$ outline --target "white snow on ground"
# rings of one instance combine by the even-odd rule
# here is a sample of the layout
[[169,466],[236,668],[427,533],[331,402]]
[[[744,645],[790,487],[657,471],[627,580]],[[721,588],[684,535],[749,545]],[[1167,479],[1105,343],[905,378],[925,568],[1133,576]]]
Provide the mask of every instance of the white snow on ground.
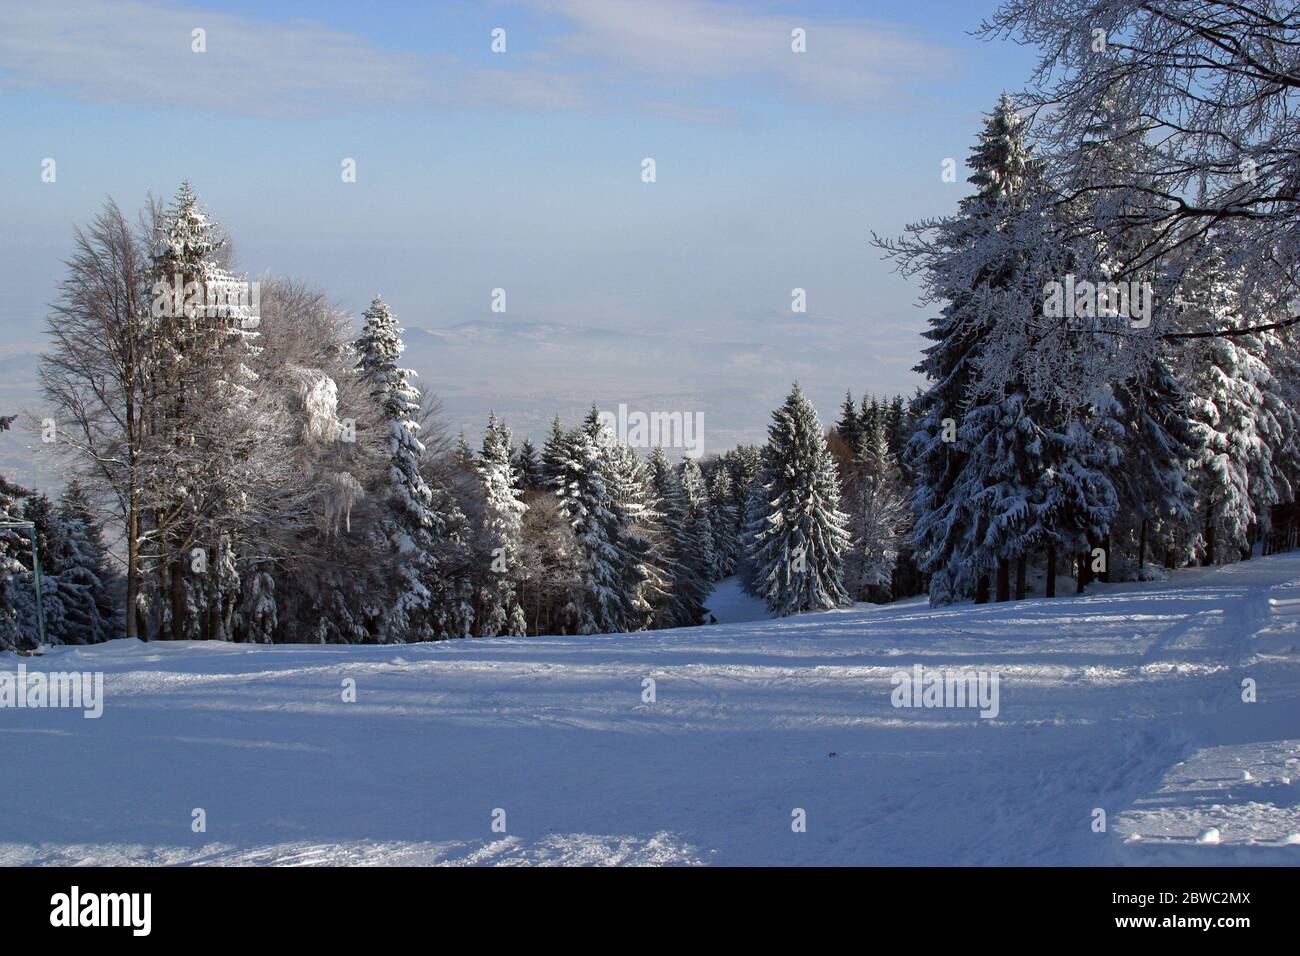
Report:
[[[39,659],[0,655],[0,668],[105,671],[107,702],[98,721],[67,710],[1,709],[0,863],[921,864],[1300,863],[1300,772],[1300,554],[1174,574],[1167,582],[1096,587],[1086,596],[931,610],[921,602],[673,631],[610,636],[475,640],[395,647],[256,647],[194,643],[57,648]],[[1000,715],[989,721],[966,709],[894,709],[889,676],[916,663],[1000,673]],[[1242,677],[1257,681],[1258,703],[1241,702]],[[207,813],[207,833],[190,832],[194,807]],[[493,808],[506,810],[506,834],[491,832]],[[342,702],[341,683],[356,678],[358,702]],[[1092,832],[1094,807],[1107,811],[1108,832]],[[806,810],[807,833],[791,832],[793,809]],[[646,676],[656,681],[656,702],[641,701]],[[1196,842],[1213,826],[1220,843]]]

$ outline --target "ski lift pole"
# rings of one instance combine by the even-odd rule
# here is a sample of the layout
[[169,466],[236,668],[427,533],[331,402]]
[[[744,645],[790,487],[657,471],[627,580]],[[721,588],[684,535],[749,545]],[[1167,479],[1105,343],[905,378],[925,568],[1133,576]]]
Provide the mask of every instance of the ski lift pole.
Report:
[[26,530],[30,532],[33,556],[33,572],[37,617],[39,646],[44,645],[46,636],[43,603],[42,585],[36,528],[34,522],[28,521],[7,521],[0,523],[0,529]]

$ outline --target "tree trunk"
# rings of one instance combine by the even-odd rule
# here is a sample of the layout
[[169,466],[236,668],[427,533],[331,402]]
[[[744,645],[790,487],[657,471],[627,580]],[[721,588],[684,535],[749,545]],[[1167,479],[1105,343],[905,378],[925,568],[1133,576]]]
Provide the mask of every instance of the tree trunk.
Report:
[[220,633],[220,628],[222,605],[222,598],[220,582],[220,570],[216,546],[209,548],[208,572],[211,584],[204,630],[204,637],[208,640],[216,640]]
[[1084,593],[1087,581],[1088,566],[1089,554],[1086,552],[1078,557],[1076,564],[1076,593],[1080,594]]
[[997,572],[996,587],[996,599],[999,603],[1010,600],[1010,565],[1008,559],[1004,558],[999,561]]
[[[142,429],[137,417],[134,388],[127,388],[125,396],[125,416],[127,435],[127,450],[126,529],[127,546],[125,629],[127,638],[139,638],[140,633],[137,606],[140,587],[139,510],[137,462],[137,451],[143,439]],[[127,381],[134,382],[134,363],[127,366],[131,374]]]
[[[140,638],[140,633],[137,607],[140,585],[140,556],[139,551],[137,506],[135,493],[133,489],[129,494],[127,524],[127,559],[125,624],[127,638]],[[147,630],[143,639],[148,640]]]
[[1024,600],[1026,593],[1026,580],[1027,560],[1025,555],[1022,554],[1017,557],[1016,569],[1015,600]]
[[170,635],[170,629],[164,627],[164,621],[169,620],[170,594],[170,565],[163,562],[160,555],[154,555],[156,566],[155,576],[157,579],[153,603],[148,626],[153,640],[168,640]]
[[1148,520],[1143,518],[1140,528],[1138,554],[1138,568],[1140,573],[1144,569],[1145,563],[1145,557],[1148,527]]
[[1216,529],[1212,518],[1211,505],[1207,503],[1205,533],[1206,549],[1203,561],[1203,566],[1210,566],[1214,564],[1214,560],[1216,548]]
[[172,611],[171,630],[171,640],[185,640],[185,625],[187,613],[184,557],[175,559],[171,562],[170,577],[170,594]]
[[988,603],[989,599],[989,582],[988,578],[985,574],[978,579],[975,598],[975,603],[978,604]]
[[1056,595],[1057,555],[1055,542],[1050,542],[1047,548],[1047,562],[1045,588],[1045,596],[1053,599]]

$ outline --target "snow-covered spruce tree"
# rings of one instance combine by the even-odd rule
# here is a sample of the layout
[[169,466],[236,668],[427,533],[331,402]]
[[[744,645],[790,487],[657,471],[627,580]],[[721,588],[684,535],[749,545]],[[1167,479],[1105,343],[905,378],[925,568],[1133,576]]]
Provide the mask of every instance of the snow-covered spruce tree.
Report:
[[658,628],[693,626],[703,622],[705,605],[709,592],[709,582],[700,574],[698,562],[692,561],[690,536],[687,531],[687,505],[678,473],[668,461],[662,449],[656,445],[650,456],[648,480],[656,514],[658,518],[653,542],[656,561],[668,579],[668,586],[655,601],[653,625]]
[[962,200],[958,215],[946,219],[924,221],[909,228],[910,237],[898,242],[876,242],[908,275],[920,273],[924,280],[923,301],[942,305],[924,335],[932,342],[917,369],[930,384],[912,403],[917,423],[906,455],[914,480],[912,506],[917,516],[913,539],[919,567],[930,576],[930,601],[943,604],[963,595],[964,585],[955,578],[964,572],[972,538],[978,542],[978,534],[958,512],[966,506],[955,493],[972,445],[961,433],[981,373],[980,360],[998,316],[994,308],[997,291],[1008,283],[1020,263],[992,255],[994,241],[1022,192],[1031,160],[1021,119],[1006,93],[990,115],[968,162],[976,193]]
[[489,572],[484,575],[479,597],[478,633],[483,636],[513,635],[522,637],[528,629],[518,598],[518,588],[522,570],[519,566],[522,520],[526,507],[520,499],[511,458],[511,436],[509,430],[492,412],[489,418],[478,466],[484,492],[484,511],[483,528]]
[[[120,635],[115,581],[99,529],[83,491],[74,479],[56,506],[46,497],[0,479],[0,521],[33,522],[41,569],[41,601],[45,624],[45,639],[52,644],[85,644],[101,642]],[[39,629],[31,530],[0,528],[0,649],[35,647],[38,641]]]
[[[60,575],[66,568],[62,560],[65,556],[64,529],[49,498],[40,492],[30,492],[22,503],[24,519],[33,522],[39,552],[42,577],[42,601],[47,641],[57,644],[74,644],[83,643],[76,632],[75,621],[69,617],[69,605],[75,606],[80,603],[77,590],[60,587]],[[34,565],[29,538],[24,534],[25,552],[20,560],[28,572],[23,579],[33,611],[35,607],[34,578],[32,572]],[[35,624],[36,617],[33,612],[28,619]]]
[[912,433],[912,425],[903,395],[896,395],[890,402],[885,418],[886,432],[890,454],[905,476],[902,457]]
[[618,443],[607,429],[602,429],[601,436],[605,453],[609,488],[624,531],[626,543],[624,550],[631,572],[629,579],[640,582],[635,592],[635,614],[634,629],[640,630],[652,626],[655,604],[671,587],[671,579],[655,558],[653,543],[659,520],[647,465],[630,446]]
[[55,569],[66,631],[57,637],[64,643],[81,644],[102,642],[118,636],[122,629],[116,576],[109,562],[107,549],[103,541],[103,530],[83,487],[73,479],[62,493],[54,516],[58,531],[57,540],[51,540],[50,566]]
[[378,295],[364,314],[365,326],[355,346],[358,357],[357,367],[379,409],[388,460],[388,473],[383,495],[391,507],[373,533],[387,542],[396,558],[396,579],[392,584],[392,595],[371,601],[367,611],[374,620],[386,622],[386,640],[407,641],[436,637],[430,625],[431,594],[427,581],[437,573],[434,545],[444,530],[434,506],[432,493],[420,472],[420,459],[424,449],[418,437],[419,392],[410,381],[415,373],[396,364],[404,348],[400,336],[401,330],[387,304]]
[[244,576],[241,603],[236,619],[237,632],[240,639],[249,643],[272,643],[278,623],[279,608],[274,578],[268,569],[254,569]]
[[763,455],[763,468],[751,503],[752,591],[766,601],[771,612],[781,615],[844,606],[852,602],[842,583],[842,560],[850,544],[846,516],[839,510],[840,494],[834,461],[830,455],[815,410],[796,383],[782,407],[775,411]]
[[277,422],[253,398],[256,320],[248,300],[227,298],[240,285],[226,267],[225,239],[201,207],[189,184],[185,182],[159,222],[152,263],[156,282],[149,335],[150,442],[141,459],[147,463],[142,482],[151,508],[151,541],[159,566],[158,592],[166,596],[162,615],[172,639],[221,636],[212,632],[214,614],[230,600],[229,588],[239,583],[223,574],[215,553],[223,537],[236,535],[250,523],[251,506],[279,470],[265,449],[276,437]]
[[[871,429],[883,420],[884,409],[874,395],[870,396],[864,394],[862,399],[858,417],[859,428],[858,433]],[[854,443],[849,446],[852,450],[857,448],[856,437]]]
[[761,470],[759,476],[749,485],[743,509],[744,518],[739,540],[739,552],[737,566],[737,575],[743,590],[754,597],[762,597],[761,584],[759,577],[760,567],[758,563],[759,553],[757,534],[765,528],[769,505]]
[[[1273,532],[1272,514],[1275,506],[1281,505],[1294,509],[1300,494],[1300,404],[1296,403],[1298,374],[1300,370],[1300,328],[1290,326],[1283,329],[1262,330],[1255,333],[1255,344],[1247,336],[1242,347],[1250,349],[1257,343],[1259,354],[1270,373],[1262,383],[1263,408],[1259,418],[1264,439],[1269,444],[1273,489],[1277,500],[1270,505],[1264,497],[1256,498],[1260,515],[1242,553],[1245,558],[1250,558],[1255,542]],[[1272,304],[1253,310],[1253,322],[1266,324],[1286,314],[1288,306],[1284,304]]]
[[578,620],[566,612],[580,606],[584,584],[584,572],[581,553],[559,500],[551,490],[535,490],[525,493],[525,503],[529,506],[523,517],[520,564],[523,574],[520,596],[528,624],[528,633],[532,635],[575,633],[578,628]]
[[[35,647],[38,642],[33,578],[30,558],[31,546],[26,531],[4,528],[0,528],[0,650]],[[25,504],[29,491],[0,477],[0,521],[11,522],[26,521]]]
[[[1044,138],[1065,195],[1083,200],[1089,211],[1071,224],[1119,259],[1123,272],[1138,280],[1142,269],[1162,264],[1192,283],[1180,296],[1195,300],[1206,270],[1226,274],[1250,317],[1218,325],[1214,309],[1198,309],[1206,324],[1193,326],[1189,311],[1170,326],[1144,334],[1205,352],[1206,340],[1262,339],[1296,327],[1296,270],[1275,266],[1296,261],[1300,240],[1300,199],[1293,185],[1294,117],[1286,102],[1293,94],[1299,23],[1276,3],[1192,4],[1173,0],[1105,2],[1098,0],[1007,0],[982,28],[987,35],[1016,35],[1043,50],[1025,105],[1044,116]],[[1239,540],[1191,542],[1186,551],[1209,549],[1211,560],[1222,560],[1246,545],[1254,518],[1267,519],[1268,507],[1245,506],[1239,497],[1247,474],[1224,469],[1207,484],[1220,486],[1200,518],[1207,539],[1224,533]],[[1113,41],[1101,56],[1087,42],[1100,23]],[[1268,496],[1269,481],[1259,456],[1253,457],[1258,480],[1249,494]],[[1182,361],[1163,347],[1153,349],[1187,385]],[[1122,350],[1112,365],[1120,382],[1133,378],[1124,366],[1134,350]],[[1212,362],[1230,369],[1237,359],[1225,349]],[[1248,456],[1253,437],[1242,436],[1235,449]],[[1231,232],[1227,242],[1203,242],[1202,238]],[[1215,460],[1230,446],[1225,429]],[[1202,420],[1203,435],[1219,427]]]
[[[1258,333],[1267,350],[1267,359],[1274,385],[1266,394],[1266,402],[1279,421],[1281,433],[1271,440],[1275,481],[1282,502],[1293,515],[1297,510],[1297,501],[1300,497],[1300,329],[1292,327],[1282,330]],[[1283,310],[1267,309],[1267,314],[1278,315]],[[1281,530],[1274,526],[1273,533]],[[1282,515],[1284,523],[1289,519]]]
[[[1167,364],[1176,346],[1155,335],[1155,328],[1165,327],[1168,312],[1151,304],[1159,320],[1145,330],[1119,327],[1106,342],[1105,367],[1113,386],[1098,402],[1096,422],[1116,425],[1117,463],[1109,475],[1118,495],[1118,512],[1108,540],[1110,574],[1143,575],[1150,541],[1171,545],[1177,528],[1187,524],[1195,495],[1187,479],[1186,465],[1195,455],[1198,441],[1188,417],[1189,403]],[[1058,206],[1070,224],[1062,231],[1088,239],[1074,241],[1074,248],[1088,252],[1092,261],[1080,261],[1079,270],[1087,269],[1093,278],[1143,287],[1164,306],[1178,281],[1148,254],[1157,241],[1151,222],[1161,216],[1162,200],[1148,171],[1153,158],[1145,121],[1132,110],[1126,82],[1107,91],[1083,129],[1073,178],[1089,186]],[[1128,563],[1116,545],[1132,551],[1137,559]]]
[[565,456],[565,446],[568,438],[558,415],[553,418],[550,431],[544,444],[541,456],[543,478],[549,488],[553,486],[561,471],[561,463]]
[[731,475],[732,483],[732,499],[736,509],[736,539],[737,543],[736,560],[736,574],[743,590],[752,593],[752,557],[754,550],[751,532],[752,520],[752,504],[758,489],[762,466],[761,446],[742,445],[726,453],[723,459]]
[[735,573],[739,543],[738,512],[731,473],[725,462],[720,460],[713,470],[709,483],[709,502],[715,559],[715,578],[722,579]]
[[561,507],[573,530],[583,563],[584,590],[570,610],[579,633],[621,632],[643,627],[649,609],[641,593],[646,579],[645,563],[649,556],[649,543],[629,531],[629,517],[615,498],[608,448],[611,443],[594,410],[583,426],[564,435],[558,442],[548,442],[547,449],[552,455],[555,476],[552,480]]
[[[1267,364],[1265,345],[1258,334],[1190,339],[1183,343],[1176,375],[1190,397],[1192,426],[1201,447],[1192,462],[1192,483],[1196,490],[1202,538],[1193,544],[1206,564],[1228,561],[1248,552],[1253,526],[1267,521],[1270,507],[1281,500],[1273,462],[1273,448],[1282,442],[1289,423],[1278,418],[1294,414],[1278,398],[1280,389]],[[1199,253],[1182,286],[1181,321],[1192,328],[1243,328],[1256,324],[1238,289],[1242,276],[1229,270],[1220,255],[1212,251]]]
[[[751,489],[756,483],[761,472],[761,449],[756,445],[741,445],[727,452],[723,457],[723,463],[729,472],[731,481],[731,502],[734,508],[735,518],[735,533],[738,544],[746,526],[746,508]],[[744,554],[738,553],[737,564],[742,560]]]
[[[1119,525],[1136,537],[1134,577],[1144,577],[1151,545],[1160,543],[1165,553],[1174,546],[1176,533],[1194,520],[1196,493],[1188,472],[1188,463],[1200,457],[1202,438],[1190,417],[1191,401],[1161,355],[1156,357],[1146,367],[1115,386],[1115,414],[1120,418],[1124,433],[1120,443],[1120,464],[1110,475],[1118,496]],[[1108,556],[1113,565],[1118,555]]]
[[[1078,588],[1089,580],[1098,549],[1106,553],[1119,505],[1113,478],[1123,466],[1124,410],[1110,382],[1131,317],[1097,314],[1074,323],[1045,315],[1044,293],[1061,285],[1066,276],[1097,261],[1097,253],[1086,241],[1068,242],[1069,229],[1056,194],[1043,182],[1037,164],[1030,168],[1022,198],[990,244],[1008,249],[993,256],[1014,264],[1006,280],[988,298],[997,320],[989,333],[961,435],[982,459],[968,461],[956,495],[975,501],[973,527],[980,538],[971,538],[972,567],[996,567],[999,600],[1010,598],[1009,567],[1017,566],[1016,597],[1024,595],[1024,567],[1031,552],[1045,547],[1049,568],[1055,568],[1058,553],[1079,561]],[[1087,273],[1103,280],[1108,273],[1094,269]]]
[[484,550],[483,533],[486,510],[485,495],[476,460],[462,431],[454,438],[444,416],[441,401],[434,395],[424,394],[420,414],[421,440],[426,450],[421,459],[421,473],[432,492],[434,512],[440,516],[443,531],[434,545],[438,573],[427,582],[431,592],[430,624],[436,639],[469,637],[475,633],[478,592],[483,575],[490,573],[491,553]]
[[[469,482],[430,480],[435,512],[442,517],[443,533],[436,543],[435,554],[438,572],[428,584],[431,592],[430,625],[435,639],[464,638],[473,635],[476,617],[475,583],[483,573],[483,559],[477,548],[478,530],[465,509],[477,507],[479,520],[483,503],[477,489],[468,490]],[[446,479],[447,472],[442,470],[438,479]]]
[[689,557],[693,569],[708,585],[722,577],[718,556],[714,548],[714,533],[710,510],[710,502],[707,485],[698,463],[695,459],[687,457],[682,462],[680,468],[680,480],[685,510],[684,525]]
[[204,630],[207,639],[229,641],[234,638],[233,629],[236,615],[242,599],[243,580],[239,572],[235,546],[230,533],[223,533],[217,537],[215,545],[209,548],[209,573],[202,582],[203,607],[206,613],[206,624]]
[[539,490],[545,487],[545,475],[541,459],[538,451],[530,438],[525,438],[515,454],[513,462],[519,487],[524,491],[532,491]]
[[870,429],[860,432],[852,470],[845,492],[845,509],[849,516],[851,547],[846,556],[844,577],[846,590],[854,600],[888,599],[894,569],[897,563],[900,547],[910,526],[911,515],[907,502],[907,493],[895,460],[890,451],[885,417],[878,416]]
[[137,535],[145,558],[157,572],[153,585],[138,596],[137,604],[152,605],[148,631],[159,636],[228,639],[241,590],[240,564],[256,558],[284,515],[283,504],[306,486],[286,451],[294,429],[283,394],[265,377],[254,286],[238,281],[228,270],[228,254],[220,231],[201,209],[192,191],[185,185],[173,203],[157,217],[151,273],[156,280],[147,337],[145,440],[138,456],[144,531]]
[[970,161],[977,193],[962,201],[958,216],[911,226],[911,239],[880,245],[908,271],[924,274],[926,301],[944,304],[927,335],[935,342],[918,368],[931,382],[912,404],[918,422],[907,454],[915,482],[912,501],[917,517],[913,538],[919,567],[929,574],[932,603],[987,594],[989,575],[998,572],[998,598],[1010,597],[1010,564],[1017,565],[1017,594],[1022,593],[1026,560],[1033,549],[1046,548],[1050,568],[1058,551],[1080,555],[1108,533],[1117,503],[1107,474],[1118,465],[1117,432],[1106,382],[1109,337],[1045,316],[1044,295],[1050,283],[1061,284],[1078,260],[1094,261],[1065,242],[1058,202],[1025,144],[1023,125],[1005,94],[988,121]]
[[836,427],[837,432],[849,449],[857,448],[860,426],[862,420],[852,396],[851,391],[846,390],[845,398],[841,406],[841,415]]

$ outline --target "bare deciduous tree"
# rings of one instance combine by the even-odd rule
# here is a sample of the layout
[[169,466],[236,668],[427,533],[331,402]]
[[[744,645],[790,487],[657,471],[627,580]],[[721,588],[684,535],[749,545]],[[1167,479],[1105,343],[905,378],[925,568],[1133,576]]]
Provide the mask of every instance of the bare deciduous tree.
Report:
[[73,255],[66,262],[68,271],[46,325],[53,344],[43,357],[39,372],[44,397],[55,407],[61,440],[76,453],[76,469],[106,506],[122,532],[127,592],[127,636],[141,636],[138,608],[143,572],[141,544],[143,512],[142,458],[147,410],[145,379],[151,348],[146,325],[152,279],[147,245],[142,234],[149,228],[148,217],[134,229],[111,198],[87,228],[75,231]]
[[[1150,202],[1077,224],[1109,238],[1140,235],[1124,266],[1138,273],[1177,249],[1198,244],[1210,231],[1230,231],[1233,267],[1246,270],[1246,295],[1265,300],[1273,317],[1253,327],[1169,332],[1164,338],[1236,336],[1295,324],[1300,254],[1300,20],[1294,4],[1283,0],[1007,0],[980,28],[984,37],[1013,37],[1041,48],[1041,58],[1020,106],[1043,117],[1046,143],[1069,204],[1084,196],[1124,190],[1144,192]],[[1140,146],[1142,181],[1119,177],[1120,169],[1087,161],[1099,137],[1123,148]],[[1134,123],[1099,131],[1096,121],[1098,105],[1118,99]]]

